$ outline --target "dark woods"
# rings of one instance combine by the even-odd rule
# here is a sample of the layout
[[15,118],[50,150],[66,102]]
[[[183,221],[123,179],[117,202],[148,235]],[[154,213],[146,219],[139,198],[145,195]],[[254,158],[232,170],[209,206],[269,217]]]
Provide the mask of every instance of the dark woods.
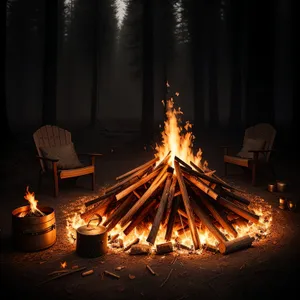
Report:
[[5,80],[2,90],[3,102],[2,117],[4,134],[38,127],[43,124],[56,124],[62,126],[88,126],[124,130],[128,128],[140,129],[145,139],[151,139],[157,126],[165,117],[161,100],[167,97],[165,82],[169,80],[172,90],[181,92],[177,100],[188,120],[194,123],[196,130],[204,128],[242,129],[257,122],[268,122],[283,130],[290,131],[298,126],[297,109],[293,86],[295,82],[295,56],[293,44],[295,40],[295,11],[290,0],[176,0],[126,0],[127,9],[121,26],[118,17],[118,1],[106,0],[6,0],[1,2],[2,14],[6,16],[6,25],[3,31],[4,51],[2,67]]

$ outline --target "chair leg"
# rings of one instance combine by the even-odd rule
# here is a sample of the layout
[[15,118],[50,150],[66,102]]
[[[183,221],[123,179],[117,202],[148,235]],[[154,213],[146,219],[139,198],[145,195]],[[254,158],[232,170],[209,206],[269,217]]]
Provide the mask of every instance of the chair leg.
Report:
[[255,186],[256,184],[256,164],[254,163],[252,167],[252,185]]
[[92,178],[92,190],[95,191],[95,171],[91,174]]
[[224,166],[224,175],[227,176],[227,165],[228,165],[225,161]]
[[58,176],[57,172],[55,172],[53,173],[54,187],[54,197],[57,197],[58,195],[59,188],[58,187]]

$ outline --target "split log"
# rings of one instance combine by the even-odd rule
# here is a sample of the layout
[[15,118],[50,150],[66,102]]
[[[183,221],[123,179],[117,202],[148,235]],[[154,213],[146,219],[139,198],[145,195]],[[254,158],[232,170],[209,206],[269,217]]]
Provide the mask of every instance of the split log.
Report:
[[[123,190],[119,193],[116,196],[117,201],[121,199],[129,194],[144,184],[149,181],[153,178],[160,175],[158,175],[160,170],[158,169],[154,171],[146,176],[142,178],[137,182]],[[163,171],[165,172],[168,166],[165,166],[161,172]]]
[[85,203],[85,206],[88,207],[95,204],[96,203],[106,199],[110,197],[110,196],[114,196],[116,192],[121,190],[122,188],[123,187],[119,187],[115,192],[115,190],[108,193],[102,195],[94,199],[90,200]]
[[149,214],[149,212],[157,206],[157,202],[154,198],[153,200],[151,199],[142,210],[141,213],[139,209],[137,213],[136,212],[137,217],[133,219],[123,232],[126,236],[141,222],[142,222],[145,217]]
[[220,253],[225,254],[227,254],[244,249],[250,247],[255,239],[253,238],[248,235],[242,237],[234,239],[235,240],[224,242],[226,243],[220,243],[219,248]]
[[114,195],[112,196],[110,196],[98,204],[94,207],[81,214],[81,218],[86,221],[87,221],[95,214],[97,214],[102,215],[106,208],[114,199]]
[[193,209],[195,213],[207,228],[218,241],[223,243],[228,240],[227,239],[224,235],[224,234],[219,231],[199,205],[197,205],[195,201],[192,198],[191,202]]
[[208,195],[212,198],[216,200],[219,196],[216,192],[202,181],[200,180],[202,179],[198,179],[184,171],[182,172],[183,176],[189,181]]
[[129,254],[132,255],[142,255],[149,254],[151,249],[151,247],[149,245],[145,244],[135,244],[137,245],[132,245],[132,248],[131,246]]
[[125,247],[124,250],[125,251],[129,250],[132,246],[139,243],[140,239],[138,238],[137,238],[134,240]]
[[161,244],[157,244],[156,247],[156,254],[164,254],[168,253],[173,252],[173,243],[169,241],[170,242],[166,242]]
[[162,196],[160,201],[159,206],[152,224],[151,229],[147,238],[147,242],[148,242],[153,245],[155,242],[160,225],[163,215],[164,211],[165,211],[169,193],[169,191],[171,183],[171,176],[169,175],[166,180],[165,185]]
[[137,167],[131,170],[124,174],[117,177],[116,176],[116,180],[119,180],[124,178],[134,173],[136,173],[140,171],[145,169],[145,170],[149,167],[151,166],[158,161],[158,157],[155,157],[155,158],[149,161],[144,164]]
[[103,225],[106,226],[107,226],[107,232],[108,232],[114,228],[118,223],[122,217],[126,214],[127,210],[131,207],[136,200],[134,195],[132,194],[130,194],[125,200],[118,208],[113,215],[109,215],[111,216],[105,221]]
[[200,168],[192,162],[190,162],[191,164],[196,170],[197,171],[193,170],[194,175],[211,182],[219,185],[225,188],[229,188],[227,189],[243,192],[238,189],[230,185],[223,180],[215,174],[213,173],[212,175],[208,175]]
[[178,208],[179,208],[180,200],[180,196],[176,196],[172,202],[172,205],[168,220],[167,227],[166,231],[165,238],[166,241],[170,241],[172,237],[172,234],[175,221]]
[[207,243],[203,245],[203,249],[207,251],[215,253],[219,252],[219,248],[217,246],[211,245]]
[[167,203],[166,207],[165,212],[164,218],[162,224],[163,222],[163,226],[166,226],[167,223],[169,218],[172,206],[173,199],[175,196],[175,191],[177,182],[177,178],[175,174],[173,174],[168,196]]
[[244,209],[235,204],[228,200],[222,197],[217,198],[217,202],[221,204],[223,206],[231,210],[238,215],[254,223],[259,223],[260,219],[260,217],[259,216]]
[[229,191],[229,190],[223,188],[221,191],[221,195],[224,194],[226,196],[228,196],[244,204],[249,205],[250,203],[251,202],[247,199],[234,193]]
[[[178,210],[178,214],[182,216],[188,220],[188,216],[186,212],[179,208]],[[195,223],[197,227],[201,227],[201,222],[195,218]]]
[[195,249],[196,250],[200,248],[200,240],[198,232],[196,227],[195,220],[189,197],[186,188],[182,174],[179,163],[175,160],[174,162],[176,173],[176,174],[181,192],[186,212],[188,216],[189,226],[191,233],[192,238]]
[[151,185],[142,196],[127,213],[121,220],[120,223],[122,227],[126,225],[139,208],[143,205],[152,194],[159,186],[162,182],[163,183],[168,175],[166,172],[168,166],[167,166],[163,168],[157,177],[152,183]]
[[171,151],[168,152],[168,153],[164,158],[158,165],[154,167],[154,171],[155,170],[161,167],[162,165],[167,164],[168,164],[168,160],[170,159]]
[[194,190],[196,190],[197,189],[193,189],[193,190],[200,198],[205,207],[209,210],[212,215],[226,231],[232,235],[232,236],[237,237],[238,233],[237,232],[232,225],[227,219],[227,218],[222,216],[222,214],[218,211],[210,200],[205,197],[206,196],[201,194]]

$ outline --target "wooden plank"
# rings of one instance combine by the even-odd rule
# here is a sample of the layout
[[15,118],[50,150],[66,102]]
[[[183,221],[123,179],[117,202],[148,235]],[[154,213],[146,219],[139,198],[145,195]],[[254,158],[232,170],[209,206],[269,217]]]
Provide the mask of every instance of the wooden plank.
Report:
[[195,222],[195,219],[193,211],[190,202],[189,196],[185,185],[183,176],[181,171],[180,166],[178,161],[174,160],[174,163],[176,174],[181,192],[182,197],[187,215],[188,215],[188,218],[189,226],[193,242],[195,250],[199,249],[200,247],[200,240],[199,236]]

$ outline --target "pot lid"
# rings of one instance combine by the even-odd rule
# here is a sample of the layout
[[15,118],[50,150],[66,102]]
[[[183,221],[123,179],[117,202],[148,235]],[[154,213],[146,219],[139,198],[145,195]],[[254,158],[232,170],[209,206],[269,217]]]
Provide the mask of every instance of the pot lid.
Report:
[[101,225],[97,226],[89,225],[84,225],[77,228],[77,232],[83,235],[97,235],[102,234],[106,232],[106,227],[105,227]]

